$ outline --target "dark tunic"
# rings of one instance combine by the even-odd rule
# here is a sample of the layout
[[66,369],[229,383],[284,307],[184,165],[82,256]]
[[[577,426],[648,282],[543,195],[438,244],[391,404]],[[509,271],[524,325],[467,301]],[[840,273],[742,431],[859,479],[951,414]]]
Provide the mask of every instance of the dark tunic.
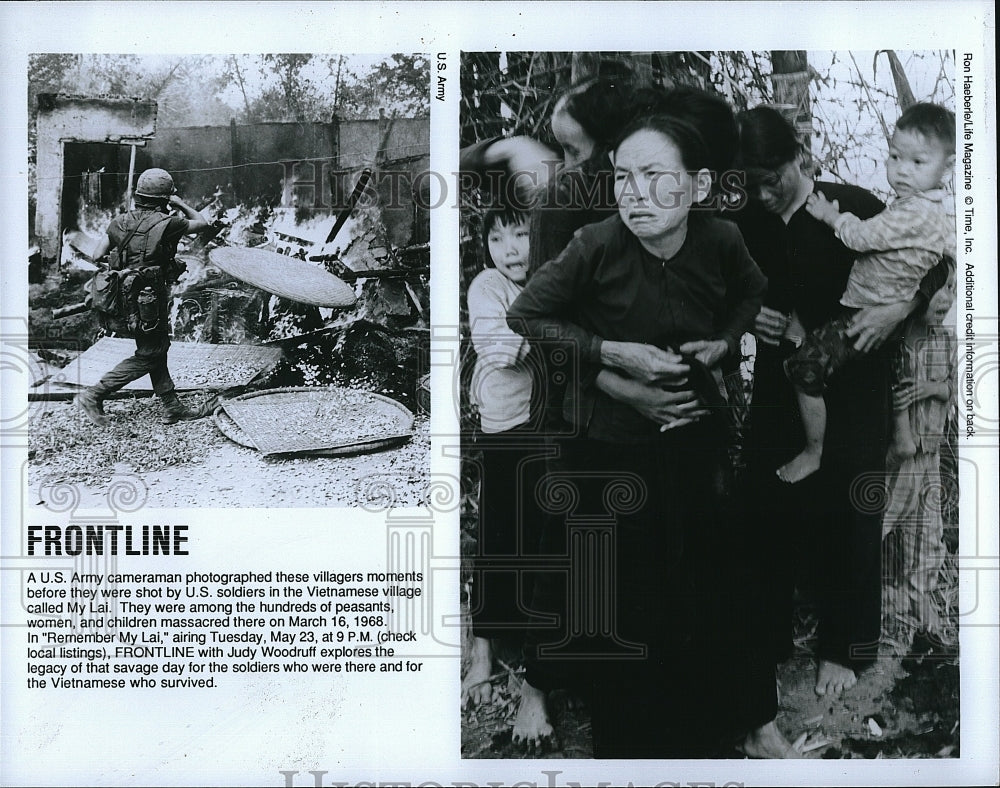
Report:
[[698,339],[724,339],[732,352],[738,348],[741,335],[752,326],[766,288],[766,281],[747,251],[738,231],[729,223],[706,215],[689,222],[688,234],[680,250],[668,261],[648,253],[617,215],[580,230],[559,257],[537,270],[507,312],[511,328],[534,339],[563,342],[579,360],[583,373],[567,392],[564,416],[590,438],[627,442],[647,441],[659,434],[659,427],[630,407],[597,390],[593,382],[600,367],[600,342],[606,340],[648,343],[665,350]]
[[537,498],[547,514],[542,549],[552,568],[537,575],[533,605],[538,616],[529,632],[527,681],[543,690],[575,684],[590,692],[595,755],[600,758],[705,757],[719,754],[718,744],[727,734],[760,726],[776,716],[773,664],[750,658],[740,649],[740,570],[731,546],[731,517],[712,489],[712,467],[720,458],[708,424],[697,424],[664,432],[633,409],[595,390],[601,339],[652,343],[664,348],[694,339],[725,338],[732,348],[758,311],[765,284],[733,225],[707,216],[689,223],[687,241],[673,258],[665,261],[648,254],[616,216],[582,228],[559,257],[537,270],[507,313],[510,326],[536,340],[562,341],[578,349],[585,373],[569,381],[567,415],[578,428],[578,437],[563,437]]
[[[539,193],[530,215],[529,272],[533,273],[561,254],[578,230],[587,225],[602,221],[618,213],[613,193],[613,177],[610,171],[596,172],[575,171],[558,173]],[[573,430],[563,419],[562,408],[567,382],[575,373],[570,367],[567,354],[551,343],[534,343],[541,362],[533,368],[538,372],[533,383],[540,396],[536,400],[544,410],[542,425],[548,435],[564,434]]]
[[618,212],[613,193],[613,177],[610,171],[592,174],[577,171],[559,173],[538,196],[536,203],[531,212],[529,264],[532,273],[549,261],[559,256],[579,229],[587,225],[603,221]]
[[[860,670],[875,657],[880,631],[881,559],[881,518],[885,501],[884,464],[889,431],[891,343],[857,360],[832,379],[826,393],[828,415],[822,468],[794,486],[778,480],[774,471],[801,451],[805,441],[793,392],[781,364],[795,348],[787,341],[777,347],[758,342],[754,368],[754,387],[746,449],[749,510],[744,551],[760,569],[759,601],[752,606],[760,615],[756,632],[772,646],[776,660],[791,655],[792,599],[795,582],[815,593],[819,617],[818,657]],[[732,216],[743,233],[748,249],[769,279],[765,305],[786,313],[795,310],[808,331],[835,317],[856,253],[843,246],[831,229],[801,208],[787,222],[752,205]],[[880,212],[883,204],[863,189],[847,185],[817,183],[815,189],[864,220]],[[923,283],[922,291],[933,293],[944,280],[937,268]]]

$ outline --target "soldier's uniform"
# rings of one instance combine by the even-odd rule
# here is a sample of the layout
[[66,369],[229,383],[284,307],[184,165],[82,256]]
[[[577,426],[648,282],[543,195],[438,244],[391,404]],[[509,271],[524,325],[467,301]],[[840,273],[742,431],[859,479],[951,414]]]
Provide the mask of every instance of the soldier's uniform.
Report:
[[131,335],[137,344],[135,354],[121,362],[102,377],[98,384],[83,391],[76,400],[90,420],[99,425],[108,423],[102,407],[103,399],[127,384],[148,374],[155,392],[165,408],[164,423],[171,424],[182,419],[194,418],[201,414],[188,410],[177,396],[167,365],[169,345],[169,288],[184,270],[175,260],[177,245],[182,235],[192,232],[190,220],[169,214],[166,203],[173,191],[172,178],[163,170],[146,170],[140,177],[135,192],[135,209],[114,219],[107,229],[110,268],[120,272],[121,306],[116,315],[101,315],[103,327],[109,331]]

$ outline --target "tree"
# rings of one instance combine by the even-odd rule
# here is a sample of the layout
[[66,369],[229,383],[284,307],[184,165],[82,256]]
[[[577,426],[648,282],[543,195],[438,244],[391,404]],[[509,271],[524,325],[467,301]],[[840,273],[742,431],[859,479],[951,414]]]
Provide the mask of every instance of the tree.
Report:
[[801,138],[807,141],[812,139],[812,117],[810,95],[810,86],[811,76],[806,52],[797,50],[776,50],[771,52],[773,96],[774,102],[783,108],[787,108],[788,119],[793,122]]
[[277,95],[284,107],[275,120],[296,121],[305,120],[309,109],[316,103],[313,94],[315,89],[311,80],[303,74],[303,69],[312,61],[312,54],[264,54],[263,63],[271,73],[278,77],[280,87],[277,92],[269,91],[268,95],[273,99]]
[[45,92],[61,92],[70,81],[72,72],[78,68],[82,59],[82,55],[74,54],[44,53],[29,55],[28,76],[28,105],[29,115],[33,116],[37,109],[37,94]]
[[369,118],[377,117],[382,109],[388,116],[407,117],[428,116],[430,107],[429,62],[425,55],[396,53],[370,67],[367,72],[359,75],[348,69],[342,59],[338,59],[336,66],[336,99],[333,109],[340,117]]

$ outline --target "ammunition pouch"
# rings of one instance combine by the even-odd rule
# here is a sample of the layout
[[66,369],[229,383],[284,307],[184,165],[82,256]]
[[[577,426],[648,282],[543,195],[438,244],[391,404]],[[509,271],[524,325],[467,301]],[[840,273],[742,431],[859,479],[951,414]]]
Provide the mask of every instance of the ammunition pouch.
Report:
[[115,270],[99,270],[91,281],[91,294],[92,308],[100,314],[109,318],[121,319],[125,317],[125,295],[123,286],[123,272]]

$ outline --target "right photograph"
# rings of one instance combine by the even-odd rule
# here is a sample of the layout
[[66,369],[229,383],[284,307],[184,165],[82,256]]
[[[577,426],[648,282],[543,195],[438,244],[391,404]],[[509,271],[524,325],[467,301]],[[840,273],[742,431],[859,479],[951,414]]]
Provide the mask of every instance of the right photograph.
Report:
[[949,51],[464,52],[461,64],[461,208],[462,644],[462,758],[694,759],[699,758],[956,758],[960,756],[955,161],[955,62],[952,50]]

